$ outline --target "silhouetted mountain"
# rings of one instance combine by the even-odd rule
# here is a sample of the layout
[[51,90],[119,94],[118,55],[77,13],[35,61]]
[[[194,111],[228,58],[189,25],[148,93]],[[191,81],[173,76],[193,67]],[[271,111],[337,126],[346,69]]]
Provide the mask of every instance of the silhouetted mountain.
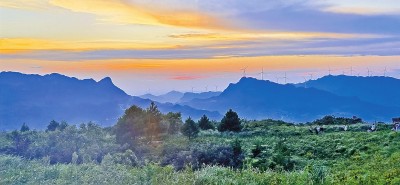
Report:
[[[93,121],[103,125],[110,125],[116,123],[117,119],[122,115],[124,109],[134,104],[144,108],[148,107],[151,101],[135,97],[130,96],[113,84],[110,78],[105,78],[97,82],[92,79],[81,80],[58,74],[42,75],[30,75],[13,72],[0,72],[0,129],[18,129],[24,121],[32,128],[44,128],[52,120],[64,120],[70,123],[79,123]],[[161,112],[181,112],[184,117],[191,116],[195,118],[199,118],[204,114],[210,115],[218,118],[221,116],[216,112],[212,112],[199,110],[186,106],[157,103]]]
[[213,92],[209,91],[209,92],[196,93],[192,93],[190,92],[184,93],[183,97],[178,101],[181,103],[188,102],[193,100],[196,99],[205,99],[220,95],[222,93],[220,92]]
[[400,80],[395,78],[387,77],[362,77],[339,75],[341,76],[333,76],[329,75],[331,76],[326,76],[319,79],[306,82],[306,84],[298,84],[298,86],[302,86],[311,87],[333,93],[342,96],[356,97],[364,101],[386,106],[395,106],[400,107]]
[[392,117],[400,114],[400,110],[396,108],[377,105],[362,101],[356,98],[339,96],[328,92],[312,88],[295,87],[294,85],[283,85],[267,81],[263,81],[250,78],[242,78],[238,83],[229,85],[227,89],[218,96],[203,100],[193,100],[185,104],[192,107],[209,110],[216,110],[223,114],[230,108],[238,112],[240,116],[249,119],[254,119],[271,118],[297,122],[306,121],[310,121],[325,115],[348,116],[358,116],[368,120],[388,120]]
[[184,93],[176,91],[172,91],[165,94],[157,96],[156,95],[148,94],[142,95],[138,97],[140,97],[146,99],[148,99],[162,103],[175,103],[179,102],[179,101],[184,95]]

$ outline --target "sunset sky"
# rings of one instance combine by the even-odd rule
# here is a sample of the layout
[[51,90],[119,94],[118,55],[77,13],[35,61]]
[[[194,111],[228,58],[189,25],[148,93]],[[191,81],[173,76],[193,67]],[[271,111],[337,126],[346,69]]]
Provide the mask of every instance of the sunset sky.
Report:
[[341,74],[367,76],[370,69],[370,74],[380,76],[386,75],[400,78],[400,0],[277,0],[273,1],[259,0],[157,0],[0,0],[0,71],[16,71],[35,74],[60,73],[82,79],[89,78],[99,80],[107,76],[111,77],[116,85],[132,95],[148,93],[160,94],[172,90],[191,91],[193,87],[196,92],[208,90],[223,90],[229,83],[236,82],[243,76],[242,68],[247,67],[246,76],[261,78],[261,71],[264,70],[264,79],[284,83],[285,72],[289,84],[329,74]]

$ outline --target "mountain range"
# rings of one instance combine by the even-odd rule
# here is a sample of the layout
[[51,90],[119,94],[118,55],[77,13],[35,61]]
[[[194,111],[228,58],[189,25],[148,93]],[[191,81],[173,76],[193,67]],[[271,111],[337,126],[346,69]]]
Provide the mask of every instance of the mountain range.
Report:
[[[310,88],[306,88],[301,85],[288,84],[284,85],[268,81],[264,81],[251,78],[242,78],[238,83],[229,85],[219,96],[201,100],[193,100],[184,104],[195,108],[209,110],[215,110],[221,113],[230,108],[234,109],[241,116],[248,119],[262,119],[269,118],[278,119],[295,122],[303,122],[310,121],[327,115],[331,115],[343,117],[350,117],[354,116],[361,117],[368,121],[378,120],[382,120],[386,121],[393,117],[400,115],[400,108],[384,102],[377,104],[376,100],[368,101],[356,96],[358,93],[354,92],[351,96],[340,95],[314,87]],[[384,99],[385,93],[388,89],[381,89],[380,93],[375,93],[375,96]],[[368,80],[375,81],[374,77],[359,80]],[[370,84],[377,88],[383,87],[376,84]],[[317,84],[318,80],[313,82]],[[376,78],[382,79],[380,76]],[[320,80],[325,81],[325,79]]]
[[181,112],[184,118],[191,116],[192,118],[197,119],[205,113],[210,119],[219,120],[226,111],[231,108],[238,113],[241,118],[252,119],[261,119],[270,118],[296,122],[307,122],[328,115],[349,117],[356,116],[368,121],[388,121],[393,117],[400,117],[400,98],[399,94],[400,80],[389,77],[326,76],[316,80],[312,80],[298,84],[282,84],[251,78],[242,78],[236,83],[232,83],[222,92],[186,93],[175,91],[159,96],[148,94],[138,97],[129,95],[113,84],[111,78],[107,77],[97,82],[91,78],[83,80],[58,74],[40,75],[32,75],[13,72],[0,72],[0,130],[18,129],[24,121],[33,128],[43,129],[52,120],[64,120],[70,123],[78,124],[84,122],[93,121],[105,126],[114,125],[125,109],[132,105],[136,105],[144,108],[148,107],[151,101],[155,101],[161,112]]
[[[111,78],[107,77],[97,82],[92,79],[79,80],[79,79],[58,74],[40,75],[31,75],[14,72],[0,72],[0,130],[18,129],[24,122],[34,128],[42,129],[52,120],[65,121],[76,124],[84,122],[93,121],[104,126],[108,126],[116,123],[117,119],[121,116],[125,109],[132,105],[136,105],[145,108],[149,106],[152,100],[137,97],[128,95],[122,90],[114,85]],[[169,103],[162,103],[156,102],[161,112],[181,112],[184,118],[190,116],[196,119],[201,117],[204,113],[214,119],[218,119],[222,116],[217,112],[208,111],[195,109],[186,105],[181,105]]]
[[301,86],[310,87],[326,91],[342,96],[352,97],[356,97],[363,101],[369,102],[381,105],[388,106],[395,106],[400,107],[400,80],[395,78],[379,76],[373,77],[367,77],[347,76],[343,75],[335,76],[330,75],[321,78],[317,80],[312,80],[305,83],[299,84],[296,86]]
[[162,103],[179,103],[188,102],[194,99],[205,99],[220,95],[222,93],[220,92],[211,92],[213,91],[205,92],[201,92],[197,93],[191,92],[186,92],[186,93],[175,91],[170,91],[168,93],[156,96],[157,95],[147,94],[139,96],[141,98],[148,99]]

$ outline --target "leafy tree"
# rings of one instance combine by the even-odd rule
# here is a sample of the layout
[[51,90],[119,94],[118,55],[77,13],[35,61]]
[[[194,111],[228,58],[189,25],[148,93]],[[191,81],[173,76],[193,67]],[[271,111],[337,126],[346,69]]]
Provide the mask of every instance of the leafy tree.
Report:
[[210,129],[214,130],[215,128],[214,126],[206,115],[203,115],[199,121],[198,124],[200,129],[204,130],[208,130]]
[[194,137],[196,137],[199,132],[199,129],[195,122],[189,117],[185,122],[186,123],[182,126],[181,130],[182,134],[188,137],[189,139],[189,140]]
[[23,132],[29,131],[30,129],[25,122],[24,124],[23,122],[23,126],[22,124],[20,131]]
[[15,130],[8,134],[7,135],[7,136],[12,142],[13,149],[12,149],[11,153],[16,155],[20,155],[22,156],[25,154],[29,147],[32,141],[31,140],[29,137],[29,132],[27,133],[19,132],[16,130]]
[[153,137],[157,136],[162,132],[161,125],[162,115],[157,106],[154,102],[151,102],[151,103],[148,109],[147,107],[146,114],[146,135],[151,142],[153,139]]
[[144,135],[145,129],[145,111],[139,107],[137,106],[133,106],[126,110],[125,111],[124,115],[120,118],[119,118],[117,123],[115,126],[116,138],[119,143],[123,144],[127,143],[131,144],[134,140],[139,138]]
[[241,124],[240,119],[238,116],[238,114],[231,109],[225,114],[225,115],[221,121],[220,126],[219,124],[218,129],[220,132],[229,131],[240,132],[242,128]]
[[65,121],[61,121],[60,126],[59,124],[59,129],[62,131],[68,127],[68,123]]
[[168,122],[168,134],[176,134],[178,133],[181,126],[183,124],[182,121],[181,113],[178,112],[178,113],[169,112],[165,117],[164,119]]
[[47,130],[45,131],[55,131],[60,125],[57,121],[53,120],[52,120],[47,127]]

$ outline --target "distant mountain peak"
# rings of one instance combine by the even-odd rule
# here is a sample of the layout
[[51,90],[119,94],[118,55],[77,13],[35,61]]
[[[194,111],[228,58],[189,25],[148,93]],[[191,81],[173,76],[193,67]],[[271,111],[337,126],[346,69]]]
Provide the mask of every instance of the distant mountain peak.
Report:
[[97,83],[108,84],[113,84],[112,79],[110,77],[106,77],[104,78]]

